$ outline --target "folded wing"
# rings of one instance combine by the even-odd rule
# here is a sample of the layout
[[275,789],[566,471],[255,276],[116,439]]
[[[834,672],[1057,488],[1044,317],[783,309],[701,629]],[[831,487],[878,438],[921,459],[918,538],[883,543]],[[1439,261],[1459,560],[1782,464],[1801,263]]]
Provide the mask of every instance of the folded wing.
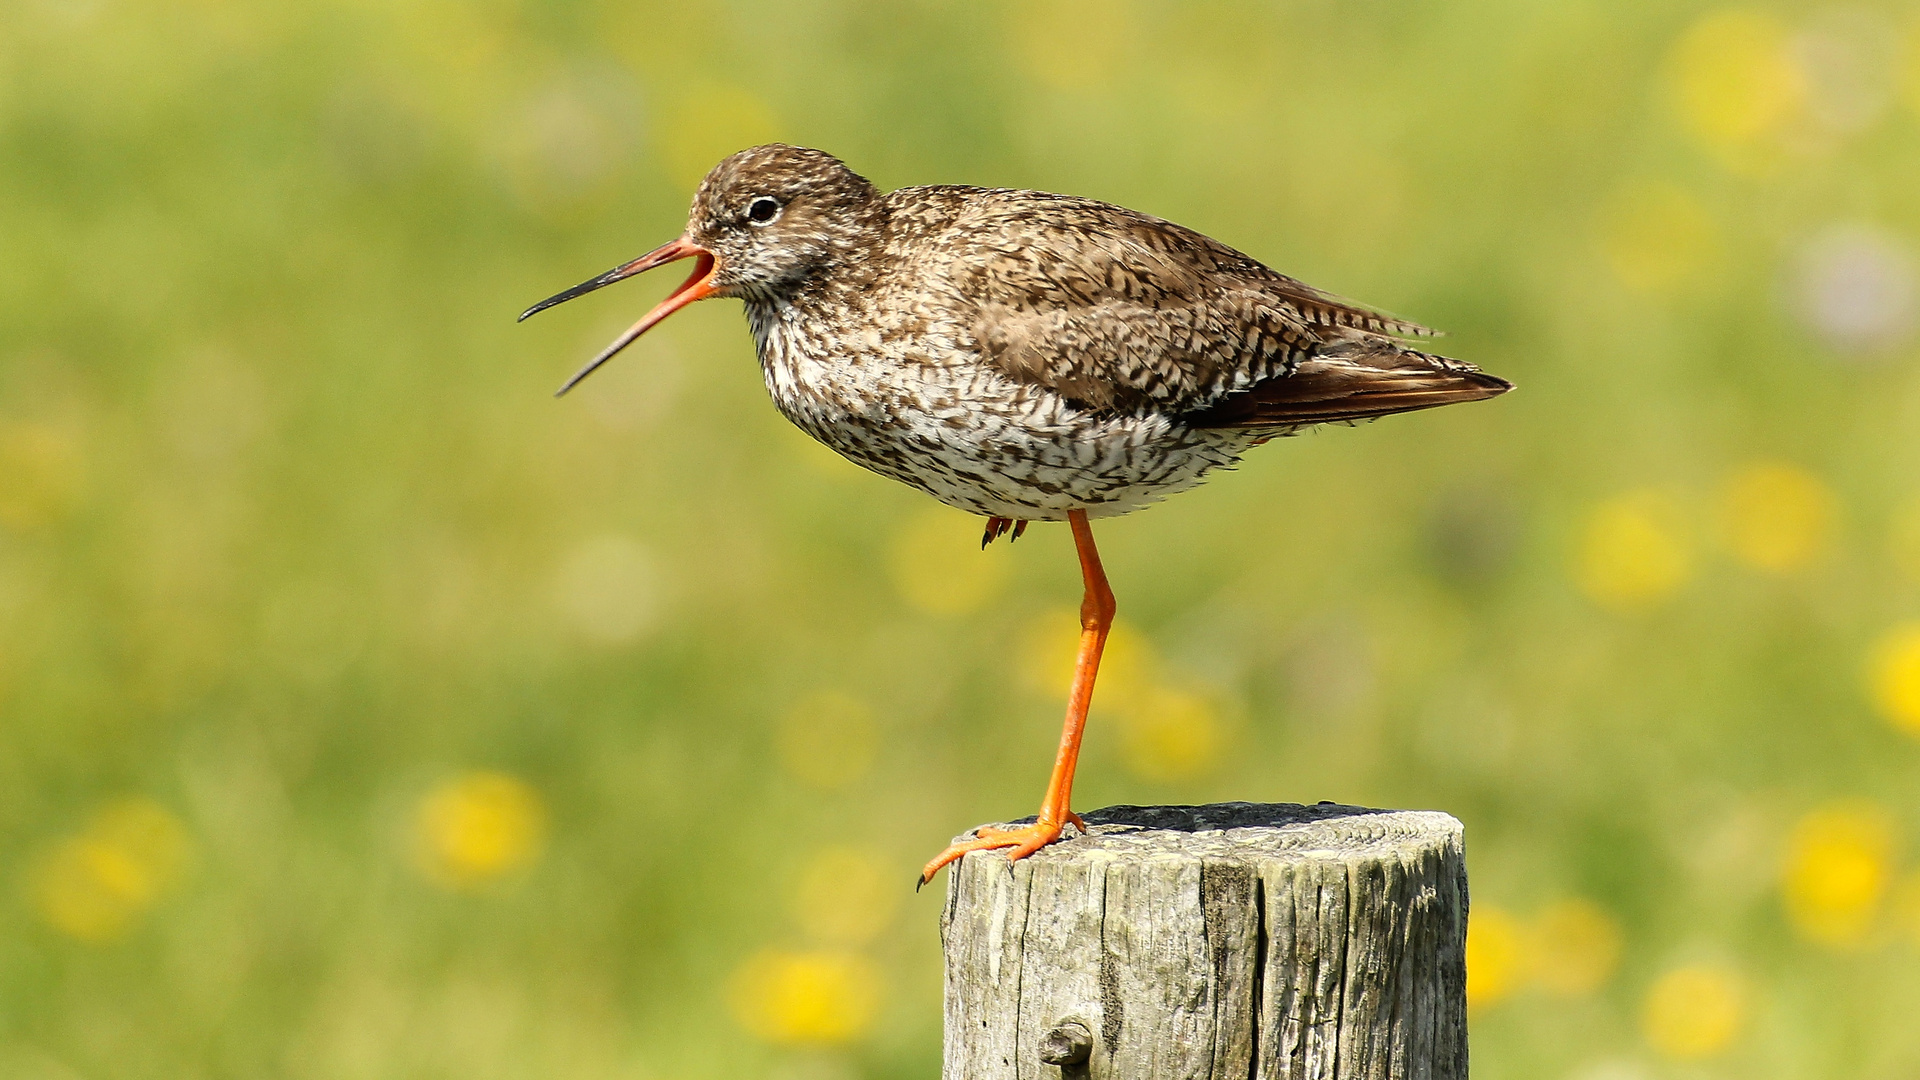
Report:
[[1331,421],[1354,420],[1494,396],[1511,386],[1466,364],[1411,349],[1395,339],[1433,334],[1426,328],[1325,294],[1197,232],[1106,203],[1050,196],[1037,204],[1027,192],[1018,202],[974,199],[963,237],[968,255],[959,288],[974,310],[972,332],[983,354],[1008,377],[1053,391],[1086,408],[1126,412],[1150,410],[1176,415],[1199,426],[1288,429]]

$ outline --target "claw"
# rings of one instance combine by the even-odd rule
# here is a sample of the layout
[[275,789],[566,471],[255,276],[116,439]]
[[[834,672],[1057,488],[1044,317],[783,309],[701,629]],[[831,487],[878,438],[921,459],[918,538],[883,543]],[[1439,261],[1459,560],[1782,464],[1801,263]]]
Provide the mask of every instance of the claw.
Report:
[[1006,533],[1011,524],[1009,519],[997,516],[990,516],[987,521],[982,540],[982,547],[983,551],[993,540]]
[[982,549],[998,538],[1012,532],[1012,539],[1017,540],[1025,531],[1029,522],[1023,519],[1018,520],[997,516],[990,516],[987,521],[982,539]]

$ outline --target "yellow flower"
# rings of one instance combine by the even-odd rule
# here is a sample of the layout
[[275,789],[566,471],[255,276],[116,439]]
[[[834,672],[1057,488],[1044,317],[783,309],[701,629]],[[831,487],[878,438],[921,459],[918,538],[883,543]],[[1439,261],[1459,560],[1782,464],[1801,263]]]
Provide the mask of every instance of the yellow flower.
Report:
[[1684,125],[1708,147],[1737,162],[1741,151],[1777,133],[1794,117],[1806,94],[1806,77],[1792,54],[1789,30],[1778,18],[1759,12],[1725,9],[1707,14],[1694,23],[1678,41],[1670,57],[1670,75],[1674,103]]
[[539,794],[522,780],[499,772],[477,771],[439,785],[420,802],[417,817],[419,867],[429,879],[449,888],[468,889],[482,886],[531,865],[541,854],[546,840],[547,812]]
[[1782,879],[1783,896],[1789,917],[1801,934],[1827,945],[1844,946],[1860,944],[1873,928],[1890,883],[1895,835],[1890,817],[1884,809],[1867,802],[1845,802],[1820,808],[1803,817],[1791,834]]
[[1668,183],[1642,183],[1624,190],[1603,226],[1602,244],[1609,263],[1617,278],[1628,287],[1643,292],[1658,292],[1672,288],[1706,268],[1718,255],[1718,238],[1714,222],[1699,200],[1683,189]]
[[0,428],[0,526],[16,530],[34,529],[53,523],[66,514],[76,501],[81,478],[78,440],[69,431],[43,424],[20,424]]
[[28,891],[35,910],[49,925],[77,939],[98,943],[118,937],[180,880],[191,852],[185,825],[164,807],[148,799],[130,797],[104,806],[81,832],[58,842],[35,861],[28,873]]
[[767,950],[749,959],[737,972],[732,983],[731,1003],[738,1023],[762,1039],[782,1043],[843,1044],[859,1038],[872,1026],[882,991],[882,978],[872,962],[857,954],[843,951],[794,952]]
[[821,790],[843,787],[861,778],[870,770],[877,756],[879,733],[872,708],[863,701],[839,691],[816,691],[796,703],[781,719],[777,733],[780,763],[790,775]]
[[1728,482],[1722,498],[1722,517],[1726,537],[1734,554],[1746,564],[1760,570],[1778,574],[1799,570],[1820,556],[1829,544],[1835,516],[1835,500],[1829,489],[1813,474],[1786,463],[1759,463],[1743,469]]
[[1526,974],[1525,930],[1519,920],[1501,908],[1476,904],[1470,915],[1466,945],[1466,993],[1469,1006],[1477,1009],[1492,1005],[1507,997],[1521,984]]
[[1217,763],[1224,740],[1223,725],[1217,704],[1202,694],[1156,686],[1123,699],[1119,718],[1122,750],[1129,768],[1144,779],[1163,781],[1187,779],[1202,775]]
[[1885,634],[1874,651],[1870,667],[1870,680],[1874,698],[1883,715],[1898,727],[1920,737],[1920,621],[1898,625]]
[[1007,561],[1002,551],[981,551],[980,538],[984,520],[941,505],[927,508],[908,520],[894,537],[890,565],[896,587],[913,606],[935,615],[962,615],[978,610],[998,594],[1006,576]]
[[1661,976],[1648,991],[1642,1013],[1643,1032],[1656,1051],[1676,1060],[1698,1060],[1715,1055],[1729,1046],[1742,1028],[1747,1008],[1746,991],[1742,980],[1733,972],[1713,965],[1693,965],[1674,969]]
[[880,859],[870,853],[851,849],[831,847],[812,851],[803,867],[795,894],[795,912],[802,927],[810,936],[825,941],[850,945],[865,944],[884,932],[894,917],[902,893]]
[[1664,600],[1685,583],[1692,573],[1692,561],[1681,512],[1674,498],[1649,488],[1621,494],[1596,506],[1588,517],[1577,554],[1576,579],[1583,592],[1598,605],[1618,612],[1647,609]]
[[1530,937],[1535,955],[1531,967],[1534,981],[1550,992],[1566,995],[1589,994],[1604,985],[1616,967],[1622,947],[1622,933],[1618,924],[1606,911],[1590,901],[1574,898],[1555,902],[1541,911],[1534,921]]

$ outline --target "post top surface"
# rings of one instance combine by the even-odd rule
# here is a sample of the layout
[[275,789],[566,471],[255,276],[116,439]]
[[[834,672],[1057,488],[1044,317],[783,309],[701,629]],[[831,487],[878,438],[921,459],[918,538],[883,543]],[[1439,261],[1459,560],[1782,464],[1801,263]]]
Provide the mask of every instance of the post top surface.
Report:
[[[1030,857],[1041,861],[1130,858],[1315,860],[1356,858],[1377,859],[1393,854],[1460,846],[1464,829],[1458,820],[1442,812],[1375,809],[1323,802],[1315,805],[1232,802],[1194,806],[1112,806],[1082,814],[1090,829],[1087,835],[1069,835]],[[966,858],[1004,860],[999,852],[974,852]]]

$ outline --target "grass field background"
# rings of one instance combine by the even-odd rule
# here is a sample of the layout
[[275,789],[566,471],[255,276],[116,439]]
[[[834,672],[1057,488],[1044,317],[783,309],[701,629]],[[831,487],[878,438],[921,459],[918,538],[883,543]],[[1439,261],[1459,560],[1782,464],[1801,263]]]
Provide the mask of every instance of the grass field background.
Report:
[[1519,383],[1508,398],[1284,440],[1171,504],[1098,526],[1122,617],[1091,725],[1078,802],[1337,801],[1448,810],[1467,823],[1474,901],[1470,970],[1474,1072],[1485,1079],[1910,1078],[1920,1061],[1920,15],[1914,3],[1729,7],[1647,0],[1219,3],[644,3],[607,0],[19,0],[0,6],[0,1078],[742,1077],[814,1080],[934,1076],[939,1061],[938,891],[910,891],[918,864],[967,825],[1032,812],[1056,736],[1079,579],[1061,527],[978,551],[979,522],[845,463],[792,429],[768,405],[737,304],[713,301],[674,318],[562,401],[550,390],[673,283],[628,283],[516,327],[523,306],[678,235],[693,184],[724,153],[773,138],[830,149],[883,187],[952,181],[1090,194],[1185,223],[1313,283],[1450,331],[1441,348]]

